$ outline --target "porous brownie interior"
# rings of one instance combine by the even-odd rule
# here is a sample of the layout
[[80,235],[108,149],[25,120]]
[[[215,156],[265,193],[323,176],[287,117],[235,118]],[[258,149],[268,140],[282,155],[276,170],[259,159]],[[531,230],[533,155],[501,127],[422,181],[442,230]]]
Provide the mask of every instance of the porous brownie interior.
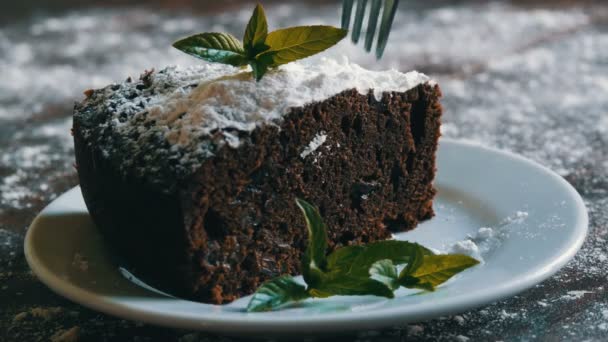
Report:
[[[411,230],[419,221],[433,216],[432,201],[435,191],[431,183],[435,173],[435,152],[439,131],[440,106],[437,100],[438,94],[433,87],[427,85],[418,87],[406,93],[385,94],[380,102],[372,94],[362,95],[354,90],[344,92],[326,101],[293,110],[280,126],[256,130],[251,136],[240,137],[251,142],[241,149],[223,149],[216,157],[204,163],[183,194],[191,267],[190,280],[194,297],[203,301],[224,302],[252,292],[265,280],[285,273],[299,274],[300,258],[306,242],[306,231],[303,217],[295,204],[294,198],[299,197],[317,205],[328,226],[330,248],[390,238],[391,231]],[[320,133],[326,135],[326,141],[314,152],[302,159],[301,150]]]
[[[75,122],[76,153],[83,193],[93,219],[121,258],[138,276],[168,292],[203,302],[224,303],[252,293],[264,281],[282,274],[299,274],[300,259],[306,243],[306,231],[303,218],[294,201],[297,196],[317,205],[328,226],[330,248],[390,238],[392,232],[412,229],[419,221],[433,216],[432,201],[435,191],[431,184],[435,173],[435,158],[441,113],[439,87],[425,83],[404,93],[385,93],[379,102],[372,94],[362,95],[355,90],[345,91],[324,101],[293,109],[278,125],[264,125],[251,132],[235,132],[244,143],[236,149],[225,146],[209,159],[188,179],[180,182],[175,193],[161,194],[147,188],[143,181],[118,175],[107,161],[77,133],[79,123]],[[315,137],[325,135],[326,141],[313,152],[303,157],[302,152]]]

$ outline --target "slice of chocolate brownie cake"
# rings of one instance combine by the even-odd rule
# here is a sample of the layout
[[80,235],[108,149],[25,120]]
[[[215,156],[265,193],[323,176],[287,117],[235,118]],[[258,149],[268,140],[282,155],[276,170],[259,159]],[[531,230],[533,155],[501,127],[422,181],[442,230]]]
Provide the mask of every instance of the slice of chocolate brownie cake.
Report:
[[439,87],[423,74],[412,72],[404,74],[396,71],[372,72],[345,61],[324,60],[316,65],[291,63],[269,73],[258,83],[253,80],[250,73],[226,65],[212,64],[183,69],[171,68],[144,74],[138,82],[127,81],[87,93],[87,98],[75,106],[73,129],[77,164],[83,196],[94,221],[122,263],[143,280],[169,293],[206,303],[225,303],[253,292],[264,281],[282,274],[298,274],[307,236],[304,221],[293,199],[300,197],[318,206],[329,228],[330,248],[390,238],[391,233],[413,229],[418,222],[432,217],[433,182],[441,113]]

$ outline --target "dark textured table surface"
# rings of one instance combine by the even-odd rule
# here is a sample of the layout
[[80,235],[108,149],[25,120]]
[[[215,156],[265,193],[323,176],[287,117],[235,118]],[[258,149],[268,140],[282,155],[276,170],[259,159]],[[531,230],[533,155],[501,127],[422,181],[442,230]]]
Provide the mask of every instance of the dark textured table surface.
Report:
[[[457,315],[388,329],[342,336],[344,340],[396,341],[405,340],[606,341],[608,335],[608,1],[519,1],[515,2],[463,1],[403,1],[384,59],[380,63],[345,41],[325,56],[348,55],[351,60],[370,68],[416,69],[432,75],[443,87],[445,112],[443,134],[449,137],[466,139],[520,153],[558,172],[581,193],[590,213],[590,234],[576,257],[555,276],[513,298]],[[187,5],[189,1],[170,2],[154,1],[154,5],[109,7],[82,6],[80,1],[64,1],[42,7],[30,0],[9,5],[2,3],[0,23],[0,341],[66,340],[207,341],[231,339],[193,332],[160,328],[114,318],[89,310],[55,295],[32,275],[23,257],[22,244],[27,227],[38,212],[57,196],[76,185],[70,129],[72,103],[83,98],[82,91],[137,75],[144,70],[169,64],[190,64],[198,62],[169,48],[174,39],[196,31],[223,30],[240,35],[252,7],[235,1],[212,5],[198,4],[193,11]],[[278,26],[320,22],[338,25],[339,4],[309,5],[297,2],[266,5],[271,25]]]

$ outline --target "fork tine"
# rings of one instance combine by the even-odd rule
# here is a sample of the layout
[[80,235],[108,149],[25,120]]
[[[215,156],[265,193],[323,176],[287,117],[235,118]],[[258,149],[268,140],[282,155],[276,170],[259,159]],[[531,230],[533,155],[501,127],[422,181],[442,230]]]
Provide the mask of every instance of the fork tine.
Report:
[[385,0],[385,6],[383,11],[382,20],[380,25],[380,29],[378,37],[378,42],[376,48],[376,58],[380,59],[382,56],[387,43],[390,32],[391,27],[395,16],[399,0]]
[[358,42],[360,35],[361,32],[365,9],[366,8],[367,0],[358,0],[357,5],[355,16],[355,19],[353,29],[351,37],[352,38],[352,42],[356,44]]
[[342,15],[341,25],[342,29],[348,30],[350,23],[350,22],[354,0],[343,0]]
[[366,34],[365,45],[365,50],[370,53],[373,42],[374,35],[376,30],[378,20],[380,13],[382,1],[380,0],[372,0],[372,3],[370,12],[368,25]]

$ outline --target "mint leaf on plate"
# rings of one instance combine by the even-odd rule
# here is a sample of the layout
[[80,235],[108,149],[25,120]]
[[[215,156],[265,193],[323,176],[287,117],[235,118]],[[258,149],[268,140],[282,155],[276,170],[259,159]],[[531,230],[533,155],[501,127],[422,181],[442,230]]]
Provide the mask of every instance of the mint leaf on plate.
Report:
[[[390,298],[394,297],[393,291],[401,287],[433,291],[435,287],[446,281],[456,274],[477,264],[477,260],[464,255],[434,255],[432,251],[416,243],[392,240],[375,242],[367,245],[349,246],[337,249],[326,257],[326,252],[328,245],[327,229],[317,209],[309,203],[301,199],[295,200],[304,215],[308,236],[308,242],[302,260],[301,269],[306,286],[300,285],[290,276],[283,276],[270,281],[261,286],[251,299],[247,311],[263,311],[276,309],[292,302],[311,297],[324,298],[336,295],[372,295]],[[397,265],[407,264],[398,275]]]
[[479,263],[476,259],[465,255],[456,254],[452,255],[427,255],[423,256],[422,261],[411,267],[407,267],[399,274],[399,281],[401,285],[410,288],[416,288],[428,290],[434,290],[436,286],[440,285],[448,280],[453,276]]
[[398,275],[396,267],[391,260],[387,259],[383,259],[374,263],[371,267],[369,271],[371,278],[384,284],[392,290],[397,290],[400,286],[398,279]]
[[327,229],[317,209],[307,202],[301,199],[296,199],[296,203],[304,215],[308,232],[308,241],[302,262],[302,274],[307,284],[313,286],[320,280],[320,275],[325,269],[326,264],[327,236]]
[[[327,229],[317,209],[306,201],[297,198],[296,203],[300,208],[304,215],[308,232],[308,244],[303,258],[302,271],[305,280],[309,287],[308,292],[314,297],[326,297],[334,295],[376,295],[390,298],[394,297],[392,291],[382,283],[369,278],[369,274],[367,272],[361,276],[354,276],[349,274],[342,269],[338,268],[328,268],[326,255],[327,245]],[[337,263],[342,263],[346,264],[345,260],[349,260],[350,256],[337,251],[342,260],[339,260],[334,256],[333,260]],[[360,250],[358,248],[351,248],[346,251]]]
[[340,272],[344,274],[351,274],[353,270],[355,264],[355,260],[366,250],[365,246],[359,245],[354,245],[340,248],[335,250],[327,256],[327,268],[331,270],[336,272]]
[[255,292],[247,307],[248,312],[270,311],[281,307],[290,303],[305,299],[309,297],[305,287],[297,282],[290,276],[281,276],[265,283]]
[[335,295],[372,295],[390,298],[394,297],[393,291],[383,283],[367,277],[355,277],[338,273],[333,274],[324,274],[322,281],[308,290],[311,296],[316,297],[323,298]]
[[417,244],[412,251],[413,253],[405,268],[402,270],[401,274],[406,275],[411,275],[415,271],[420,268],[424,260],[425,255],[433,255],[432,253],[430,254],[427,253],[425,248]]
[[375,262],[385,259],[392,261],[395,265],[408,263],[418,250],[425,255],[433,255],[431,251],[423,247],[418,244],[405,241],[391,240],[372,242],[364,246],[349,246],[338,249],[332,253],[327,258],[327,266],[328,270],[340,269],[346,274],[357,276],[368,276],[370,268]]

